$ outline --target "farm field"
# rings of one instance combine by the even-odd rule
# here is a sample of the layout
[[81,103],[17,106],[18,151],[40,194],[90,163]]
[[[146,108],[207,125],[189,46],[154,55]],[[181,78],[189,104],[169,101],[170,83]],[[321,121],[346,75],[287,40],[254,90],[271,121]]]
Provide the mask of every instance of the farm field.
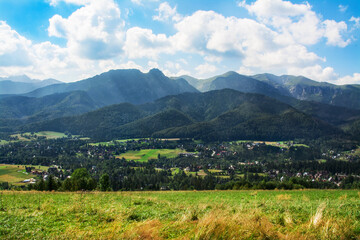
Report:
[[35,134],[37,137],[44,137],[47,139],[54,139],[67,137],[68,136],[63,133],[50,131],[42,131],[40,132],[35,132],[33,135],[29,132],[21,134],[15,134],[10,136],[13,137],[18,137],[19,140],[24,141],[28,141],[36,139],[34,138]]
[[149,160],[150,159],[156,159],[158,158],[158,154],[163,157],[172,158],[176,157],[179,154],[186,151],[179,149],[141,149],[143,150],[135,151],[129,151],[119,155],[115,157],[120,158],[124,158],[127,160],[132,160],[141,162],[145,162]]
[[[14,165],[0,164],[0,182],[7,182],[14,185],[25,185],[25,183],[21,183],[23,180],[31,178],[35,178],[36,176],[30,173],[26,173],[25,169],[25,165]],[[36,168],[35,170],[47,171],[48,167],[42,166],[33,166]],[[28,167],[31,165],[27,165]]]
[[359,239],[360,233],[360,192],[356,190],[305,190],[301,191],[180,191],[152,192],[70,193],[21,192],[5,191],[0,193],[0,238],[5,239],[158,239]]

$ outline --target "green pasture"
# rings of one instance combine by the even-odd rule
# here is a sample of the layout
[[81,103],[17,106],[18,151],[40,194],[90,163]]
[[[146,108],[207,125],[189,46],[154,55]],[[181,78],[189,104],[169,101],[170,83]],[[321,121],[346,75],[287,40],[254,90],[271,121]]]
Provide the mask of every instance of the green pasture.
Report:
[[[25,165],[14,165],[0,164],[0,182],[7,182],[14,185],[23,185],[26,183],[22,183],[23,180],[36,177],[36,175],[34,175],[25,171]],[[36,165],[34,170],[43,171],[47,171],[48,167],[44,166],[40,166]],[[26,165],[28,167],[32,165]]]
[[129,151],[125,153],[115,156],[118,158],[124,158],[127,160],[132,160],[141,162],[145,162],[149,160],[150,159],[157,159],[159,154],[160,154],[161,157],[172,158],[176,157],[177,156],[181,153],[186,151],[179,149],[141,149],[143,150],[135,151]]

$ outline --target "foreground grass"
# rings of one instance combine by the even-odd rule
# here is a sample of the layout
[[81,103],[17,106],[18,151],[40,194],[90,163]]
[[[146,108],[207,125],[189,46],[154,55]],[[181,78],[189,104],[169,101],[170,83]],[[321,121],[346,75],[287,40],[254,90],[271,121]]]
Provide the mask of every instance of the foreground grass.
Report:
[[360,193],[354,190],[346,191],[305,190],[307,191],[221,191],[189,192],[128,192],[106,193],[53,193],[31,192],[1,192],[0,221],[0,238],[5,239],[133,239],[359,239],[360,233]]

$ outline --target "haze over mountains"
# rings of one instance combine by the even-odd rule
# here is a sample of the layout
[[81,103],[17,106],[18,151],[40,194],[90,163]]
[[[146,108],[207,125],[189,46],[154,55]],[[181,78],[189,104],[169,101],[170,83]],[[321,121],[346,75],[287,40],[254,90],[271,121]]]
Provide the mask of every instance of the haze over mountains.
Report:
[[55,84],[61,83],[63,82],[53,79],[48,79],[42,80],[32,79],[25,75],[20,75],[22,76],[15,76],[4,78],[0,78],[0,94],[21,94],[29,92],[35,90],[35,89]]
[[[21,94],[10,96],[4,95],[0,96],[0,115],[1,131],[24,130],[28,131],[43,130],[65,131],[101,139],[132,137],[192,137],[204,139],[273,139],[314,138],[336,134],[343,134],[339,127],[356,130],[360,116],[360,85],[339,86],[328,83],[321,83],[302,77],[261,74],[253,76],[244,76],[232,71],[212,78],[201,80],[187,76],[168,78],[159,69],[152,69],[147,74],[135,69],[127,70],[113,70],[81,81],[70,83],[55,83]],[[10,81],[5,79],[0,83]],[[13,83],[26,83],[11,81]]]

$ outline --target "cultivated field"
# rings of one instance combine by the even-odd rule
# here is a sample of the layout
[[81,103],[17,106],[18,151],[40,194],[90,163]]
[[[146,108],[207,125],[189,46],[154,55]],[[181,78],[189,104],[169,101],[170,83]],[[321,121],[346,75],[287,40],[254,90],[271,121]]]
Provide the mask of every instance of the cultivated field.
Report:
[[[25,171],[25,165],[14,165],[0,164],[0,182],[7,182],[14,185],[23,185],[26,183],[22,183],[23,180],[31,178],[35,178],[36,176],[32,174]],[[36,165],[38,166],[34,166],[36,171],[37,170],[41,171],[45,171],[49,168],[48,167],[40,166]],[[29,164],[28,167],[30,166]]]
[[302,191],[246,191],[142,192],[90,193],[56,193],[34,192],[1,192],[0,197],[0,238],[5,239],[359,239],[360,233],[360,192],[356,190],[347,191],[333,190],[306,190]]
[[141,149],[143,150],[135,151],[129,151],[125,153],[115,156],[118,158],[124,158],[127,160],[133,160],[143,162],[147,161],[150,159],[156,159],[158,158],[158,154],[163,157],[169,158],[173,158],[177,156],[181,153],[187,152],[186,151],[179,149]]

